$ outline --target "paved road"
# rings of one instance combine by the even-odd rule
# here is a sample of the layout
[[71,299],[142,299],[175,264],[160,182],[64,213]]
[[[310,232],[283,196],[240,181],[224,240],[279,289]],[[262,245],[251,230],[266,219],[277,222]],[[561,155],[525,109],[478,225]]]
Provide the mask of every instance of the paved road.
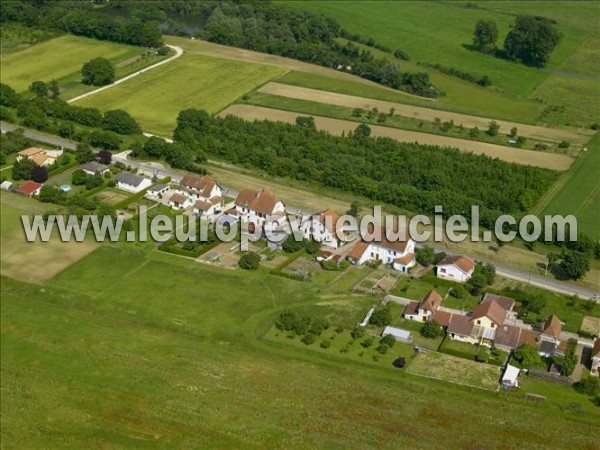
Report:
[[171,49],[175,50],[176,54],[166,59],[131,74],[116,81],[109,85],[104,86],[94,90],[70,99],[69,98],[68,103],[72,103],[113,87],[129,80],[143,73],[170,62],[180,57],[183,53],[183,49],[181,47],[170,45],[166,45]]
[[[598,293],[593,290],[570,283],[562,282],[558,280],[547,278],[537,274],[505,266],[496,262],[482,260],[482,262],[493,264],[496,268],[496,273],[501,276],[518,281],[536,286],[559,293],[569,295],[576,295],[585,299],[591,299],[593,295]],[[121,153],[113,155],[113,160],[136,168],[142,171],[152,175],[156,174],[159,178],[170,176],[173,181],[177,182],[181,180],[181,175],[168,169],[162,164],[158,162],[140,162],[127,159],[130,151],[126,151]],[[46,142],[54,145],[72,149],[77,148],[75,144],[59,137],[51,136],[29,129],[25,129],[25,136],[39,141]],[[18,128],[17,126],[4,122],[0,122],[0,128],[3,133]],[[288,206],[286,209],[289,213],[300,215],[306,212],[300,209]],[[236,196],[237,192],[234,190],[226,190],[226,196]],[[447,248],[433,248],[438,252],[442,251],[448,253]]]
[[55,136],[46,134],[38,131],[21,127],[2,121],[0,124],[0,129],[2,133],[5,133],[20,128],[24,129],[24,136],[34,140],[69,149],[74,150],[76,149],[76,143],[72,141]]

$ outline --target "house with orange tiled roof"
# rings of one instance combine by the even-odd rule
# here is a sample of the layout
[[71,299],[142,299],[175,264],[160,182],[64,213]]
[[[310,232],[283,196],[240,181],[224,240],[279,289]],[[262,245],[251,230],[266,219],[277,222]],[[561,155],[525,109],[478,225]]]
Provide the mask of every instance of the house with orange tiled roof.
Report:
[[17,163],[24,159],[28,159],[34,162],[38,166],[48,166],[52,165],[55,161],[55,157],[48,154],[46,150],[36,147],[30,147],[25,149],[18,152],[16,157]]
[[542,325],[539,339],[540,355],[547,357],[553,356],[560,344],[560,336],[562,329],[562,324],[559,318],[555,315],[549,315]]
[[183,177],[178,187],[172,195],[169,201],[169,205],[174,209],[185,209],[193,207],[192,214],[199,216],[206,216],[215,213],[216,210],[223,205],[222,188],[217,184],[213,178],[207,175],[201,177],[195,174],[188,174]]
[[255,222],[259,225],[263,225],[266,220],[274,216],[285,216],[285,204],[275,196],[270,190],[266,188],[260,191],[255,191],[251,189],[243,189],[239,192],[234,204],[237,212],[242,222],[246,222],[251,221]]
[[468,281],[472,276],[476,265],[474,261],[468,257],[459,255],[460,256],[448,256],[441,260],[437,265],[437,270],[436,274],[438,278],[446,279],[463,283]]
[[338,248],[346,242],[346,236],[342,229],[338,227],[339,214],[329,208],[323,211],[304,218],[300,226],[305,238],[314,240],[334,249]]
[[439,309],[443,300],[439,293],[434,290],[430,290],[423,298],[420,302],[412,302],[407,305],[403,314],[406,319],[415,321],[424,322],[431,320]]
[[409,272],[407,271],[417,263],[414,257],[415,242],[411,238],[391,240],[386,237],[385,232],[382,231],[382,236],[380,240],[370,242],[360,241],[351,249],[348,255],[349,260],[355,264],[361,265],[369,261],[382,261],[383,264],[388,264],[396,270],[403,272]]

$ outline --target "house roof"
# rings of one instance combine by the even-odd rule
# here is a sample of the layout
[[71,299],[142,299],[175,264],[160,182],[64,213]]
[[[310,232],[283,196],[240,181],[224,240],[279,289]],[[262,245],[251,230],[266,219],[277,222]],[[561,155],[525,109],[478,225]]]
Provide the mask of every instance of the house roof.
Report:
[[335,235],[336,231],[336,224],[339,219],[339,215],[334,211],[330,209],[327,209],[315,215],[315,216],[320,223],[323,224],[328,231]]
[[600,338],[596,338],[592,351],[592,357],[600,357]]
[[494,301],[486,301],[488,302],[481,303],[474,309],[471,316],[471,321],[482,317],[487,317],[498,325],[503,325],[506,318],[506,310],[498,303]]
[[460,269],[462,272],[467,273],[474,269],[476,263],[471,259],[465,256],[460,255],[458,256],[448,256],[441,260],[438,264],[438,266],[448,265],[452,265]]
[[381,240],[377,241],[371,241],[371,244],[385,248],[394,251],[398,252],[403,253],[405,252],[410,238],[406,240],[396,240],[392,241],[388,239],[386,235],[385,230],[381,230]]
[[116,181],[122,183],[130,185],[136,187],[140,185],[143,181],[144,177],[138,175],[127,171],[123,171],[116,175]]
[[178,193],[174,193],[169,200],[169,201],[174,203],[181,204],[185,203],[188,199],[185,195]]
[[538,333],[532,330],[516,326],[506,324],[501,327],[497,327],[494,339],[495,344],[515,349],[525,344],[536,344],[536,340]]
[[354,259],[359,260],[368,248],[369,246],[370,245],[364,242],[359,242],[348,252],[348,257]]
[[396,338],[399,339],[404,340],[408,340],[412,337],[410,331],[389,326],[386,326],[382,332],[382,336],[386,336],[386,335],[390,334]]
[[168,187],[168,184],[164,184],[160,183],[149,188],[148,192],[159,192]]
[[527,329],[521,329],[521,332],[519,338],[518,347],[519,347],[526,344],[536,345],[537,344],[537,340],[539,336],[539,333],[535,331]]
[[49,156],[44,153],[38,153],[29,157],[29,159],[35,163],[36,165],[41,166],[45,164],[49,159],[51,159]]
[[448,327],[452,317],[454,314],[449,312],[443,311],[442,311],[438,309],[434,313],[432,317],[432,320],[444,327]]
[[432,312],[438,309],[441,304],[443,300],[441,296],[434,290],[429,291],[419,303],[419,308]]
[[501,306],[507,311],[511,311],[516,301],[512,298],[486,293],[481,302],[482,303],[489,301],[493,301],[497,303]]
[[407,304],[403,313],[405,315],[413,315],[417,313],[418,305],[419,307],[419,302],[414,301]]
[[464,336],[470,336],[473,329],[473,324],[467,316],[463,316],[458,314],[452,314],[448,325],[447,332]]
[[82,169],[82,170],[95,173],[102,173],[107,170],[108,170],[108,166],[99,163],[94,161],[83,164],[80,168]]
[[519,375],[520,373],[520,369],[516,367],[509,364],[507,364],[506,368],[502,377],[502,381],[508,381],[514,383]]
[[268,189],[264,189],[259,192],[249,189],[243,189],[239,192],[235,202],[235,206],[242,206],[263,214],[272,214],[277,203],[281,201]]
[[207,175],[200,177],[196,175],[190,174],[185,176],[184,176],[180,183],[180,187],[184,190],[189,190],[191,189],[199,192],[200,196],[207,198],[210,196],[212,191],[216,184],[213,178]]
[[210,209],[214,204],[210,202],[200,200],[196,202],[195,201],[194,208],[205,211],[206,210]]
[[45,150],[37,147],[29,147],[18,152],[17,155],[26,157],[30,157],[36,154],[43,153],[45,153]]
[[415,260],[415,257],[414,253],[409,253],[401,257],[395,259],[395,262],[402,265],[407,265],[411,263]]
[[550,315],[543,324],[542,329],[542,333],[548,335],[558,338],[562,329],[562,325],[559,318],[555,315]]
[[32,195],[36,190],[42,187],[42,184],[32,181],[27,181],[18,187],[16,190],[17,193],[28,195]]

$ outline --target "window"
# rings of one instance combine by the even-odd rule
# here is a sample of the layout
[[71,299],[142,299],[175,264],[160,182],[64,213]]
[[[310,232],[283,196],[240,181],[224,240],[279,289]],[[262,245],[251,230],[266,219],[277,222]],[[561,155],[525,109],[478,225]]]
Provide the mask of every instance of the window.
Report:
[[444,268],[440,268],[440,272],[442,273],[446,273],[446,269]]
[[481,320],[477,320],[477,324],[480,325],[481,325]]

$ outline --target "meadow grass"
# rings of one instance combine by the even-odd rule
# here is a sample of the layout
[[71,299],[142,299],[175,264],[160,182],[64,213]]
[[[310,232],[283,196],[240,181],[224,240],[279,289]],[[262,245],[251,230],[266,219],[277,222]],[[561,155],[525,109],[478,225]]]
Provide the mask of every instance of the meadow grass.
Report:
[[283,70],[275,67],[223,59],[199,55],[185,55],[166,65],[145,73],[127,82],[77,102],[76,105],[96,107],[102,110],[125,109],[137,119],[145,131],[170,136],[176,125],[176,119],[180,111],[187,108],[204,109],[212,113],[219,111],[234,101],[239,97],[283,72]]
[[23,50],[2,57],[1,62],[2,67],[1,76],[2,83],[8,84],[18,92],[26,91],[33,81],[39,80],[48,82],[54,79],[59,79],[80,71],[84,63],[96,57],[104,57],[112,60],[130,57],[142,51],[138,48],[131,46],[70,35],[65,35],[37,44]]
[[[350,325],[372,301],[364,296],[320,300],[309,282],[300,290],[297,283],[268,275],[264,270],[255,273],[214,269],[169,255],[128,247],[105,245],[70,267],[42,287],[2,278],[2,442],[28,447],[51,446],[132,446],[150,448],[173,446],[273,447],[370,446],[376,440],[378,447],[418,446],[426,432],[430,445],[447,445],[447,436],[452,433],[455,446],[484,445],[568,446],[574,443],[592,446],[599,426],[594,418],[595,408],[588,398],[565,386],[551,392],[545,405],[532,405],[519,399],[414,376],[397,369],[356,358],[343,358],[300,344],[260,339],[279,311],[292,307],[307,308],[313,315],[320,312],[314,304],[324,302],[325,312]],[[575,413],[561,409],[562,403],[577,403],[579,409]],[[542,429],[534,425],[542,421],[549,426]],[[497,423],[510,423],[509,429]]]
[[564,215],[573,214],[577,217],[578,229],[600,239],[600,133],[596,135],[587,145],[588,151],[581,154],[571,169],[558,180],[555,188],[551,189],[549,197],[543,198],[541,206],[544,214],[559,214]]

